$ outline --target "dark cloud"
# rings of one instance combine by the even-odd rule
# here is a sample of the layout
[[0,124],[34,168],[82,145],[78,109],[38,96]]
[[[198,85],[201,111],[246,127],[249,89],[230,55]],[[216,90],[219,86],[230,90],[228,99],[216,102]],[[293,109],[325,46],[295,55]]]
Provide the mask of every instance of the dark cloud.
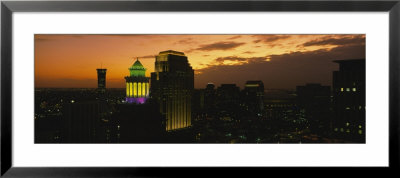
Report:
[[264,42],[262,43],[267,43],[274,42],[278,40],[286,39],[291,37],[291,35],[254,35],[252,36],[257,38],[257,40],[252,41],[255,43]]
[[266,57],[250,57],[250,58],[234,56],[228,56],[226,57],[220,57],[216,59],[215,58],[215,62],[220,63],[218,64],[223,64],[225,60],[226,61],[231,61],[246,62],[263,61],[267,60],[266,59]]
[[328,37],[326,37],[319,39],[307,42],[301,45],[304,46],[312,46],[331,45],[342,45],[361,44],[365,44],[365,36],[363,35],[358,35],[356,36],[348,36],[340,38]]
[[237,39],[243,37],[241,35],[238,35],[228,38],[228,40]]
[[207,51],[218,50],[226,50],[233,49],[240,46],[245,44],[246,43],[242,43],[229,41],[227,42],[219,42],[210,44],[200,45],[200,47],[193,50]]
[[146,56],[142,56],[136,57],[140,59],[143,58],[155,58],[155,55],[144,55]]
[[219,64],[210,65],[206,68],[200,69],[195,76],[195,87],[200,88],[204,88],[207,82],[213,82],[218,85],[222,83],[235,83],[242,87],[247,80],[262,80],[266,88],[273,88],[294,89],[298,85],[303,85],[307,83],[320,83],[324,85],[332,86],[332,71],[338,70],[338,64],[331,61],[335,60],[365,58],[365,45],[348,45],[346,46],[341,46],[331,49],[323,49],[305,52],[291,52],[279,55],[272,55],[264,57],[258,57],[261,59],[237,58],[229,57],[219,58],[219,61],[227,60],[248,61],[235,65],[225,65]]
[[186,38],[181,40],[180,40],[174,43],[175,44],[193,44],[198,43],[192,39],[194,38]]
[[243,52],[243,54],[254,54],[256,52],[250,51],[247,51]]

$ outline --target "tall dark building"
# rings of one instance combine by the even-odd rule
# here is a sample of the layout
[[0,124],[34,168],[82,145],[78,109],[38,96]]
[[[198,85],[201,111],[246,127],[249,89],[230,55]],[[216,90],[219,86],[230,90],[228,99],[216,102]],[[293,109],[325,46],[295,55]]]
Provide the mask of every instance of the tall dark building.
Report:
[[238,118],[238,114],[241,113],[240,106],[240,88],[234,84],[221,84],[221,85],[217,90],[217,105],[216,103],[219,112],[234,118]]
[[108,69],[104,69],[100,68],[99,69],[95,69],[97,70],[98,84],[98,90],[101,92],[105,92],[106,88],[106,70]]
[[352,141],[365,142],[365,95],[365,59],[354,59],[350,60],[341,60],[333,61],[339,64],[339,71],[333,71],[333,104],[335,115],[333,123],[334,133],[341,136],[345,139]]
[[184,53],[170,50],[161,52],[156,56],[155,67],[155,72],[151,73],[151,95],[160,105],[160,112],[166,117],[166,130],[169,131],[190,127],[192,123],[191,121],[192,115],[192,95],[194,87],[194,71],[190,65],[187,57]]
[[245,85],[245,87],[243,91],[243,98],[245,109],[250,112],[250,113],[255,114],[258,116],[263,116],[264,114],[264,85],[262,81],[247,81]]
[[320,135],[328,134],[324,132],[329,132],[330,128],[331,116],[331,90],[330,86],[323,86],[320,84],[307,84],[304,86],[296,86],[297,100],[297,105],[303,112],[304,110],[305,118],[309,121],[310,125],[311,131]]
[[204,91],[204,107],[207,113],[210,114],[214,114],[216,106],[216,92],[215,85],[212,83],[208,83]]

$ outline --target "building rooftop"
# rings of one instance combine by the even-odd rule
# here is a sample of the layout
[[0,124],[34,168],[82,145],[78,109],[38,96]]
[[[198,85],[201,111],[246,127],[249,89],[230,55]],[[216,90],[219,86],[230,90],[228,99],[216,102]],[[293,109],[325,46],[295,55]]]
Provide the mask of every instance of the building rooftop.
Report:
[[144,67],[138,59],[137,59],[133,65],[132,64],[131,69],[138,70],[144,70],[145,68]]
[[351,59],[339,60],[335,60],[332,62],[339,63],[354,63],[361,62],[365,62],[365,58],[361,59]]
[[182,52],[180,52],[172,50],[166,50],[168,51],[163,51],[158,54],[161,55],[171,55],[169,54],[174,55],[184,56],[186,55]]

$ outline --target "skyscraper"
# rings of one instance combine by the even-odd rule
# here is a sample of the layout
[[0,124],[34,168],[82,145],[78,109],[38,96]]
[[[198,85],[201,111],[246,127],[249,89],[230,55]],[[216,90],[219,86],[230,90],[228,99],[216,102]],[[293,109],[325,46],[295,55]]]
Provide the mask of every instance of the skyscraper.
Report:
[[264,85],[262,81],[247,81],[245,85],[245,87],[243,91],[243,99],[246,110],[257,115],[257,116],[261,116],[264,115]]
[[171,50],[161,52],[156,56],[155,67],[155,71],[151,75],[151,92],[152,96],[160,105],[160,112],[166,117],[166,130],[169,131],[190,127],[191,125],[192,110],[191,105],[192,95],[194,87],[194,71],[190,65],[187,57],[184,53]]
[[335,113],[335,117],[333,123],[334,131],[337,135],[341,135],[345,139],[353,141],[365,142],[365,120],[366,122],[365,113],[365,59],[355,59],[351,60],[341,60],[333,61],[339,64],[339,71],[333,71],[333,108]]
[[97,70],[98,84],[98,91],[103,92],[105,92],[106,88],[106,70],[108,69],[98,68],[100,69],[95,69]]
[[130,74],[129,76],[125,77],[126,81],[126,102],[128,103],[132,103],[141,104],[145,103],[147,99],[149,96],[149,78],[145,77],[145,74],[146,70],[143,66],[138,59],[137,59],[135,63],[129,68]]
[[323,86],[320,84],[309,83],[304,86],[296,86],[297,100],[297,105],[305,115],[305,117],[308,121],[310,123],[310,127],[311,131],[320,135],[329,132],[329,128],[331,120],[331,86]]

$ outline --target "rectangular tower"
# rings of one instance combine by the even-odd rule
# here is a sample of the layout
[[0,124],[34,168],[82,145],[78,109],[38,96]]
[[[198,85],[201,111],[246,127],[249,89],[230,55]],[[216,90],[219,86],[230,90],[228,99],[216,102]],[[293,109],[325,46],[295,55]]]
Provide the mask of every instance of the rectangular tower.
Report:
[[341,135],[343,139],[359,142],[365,142],[365,120],[366,122],[365,113],[365,79],[365,59],[354,59],[352,60],[341,60],[333,61],[339,64],[339,71],[333,71],[333,107],[335,114],[333,125],[334,131],[337,135]]
[[155,99],[160,105],[160,112],[166,117],[166,130],[169,131],[185,128],[191,126],[192,109],[191,107],[193,88],[194,90],[194,71],[190,65],[187,58],[184,53],[170,50],[161,52],[156,56],[155,67],[155,72],[151,73],[151,97]]
[[101,69],[95,69],[97,70],[98,84],[98,90],[101,92],[105,92],[106,86],[106,70],[108,69],[104,69],[100,68]]

